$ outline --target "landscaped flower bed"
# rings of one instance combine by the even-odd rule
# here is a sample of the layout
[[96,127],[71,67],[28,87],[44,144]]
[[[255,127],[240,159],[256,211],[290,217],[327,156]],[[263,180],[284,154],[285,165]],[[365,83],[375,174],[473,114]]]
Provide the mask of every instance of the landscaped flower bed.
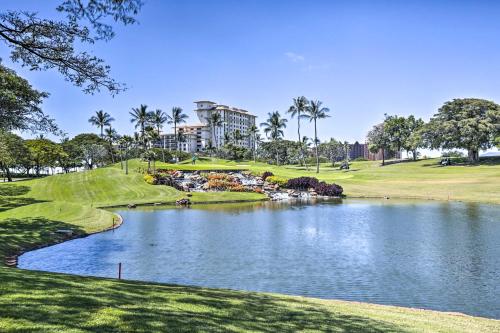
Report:
[[211,172],[168,170],[158,170],[157,174],[146,174],[143,179],[148,183],[154,185],[164,185],[171,186],[179,190],[188,192],[195,191],[217,191],[250,192],[263,193],[269,196],[273,200],[279,200],[293,198],[307,198],[319,196],[338,197],[342,195],[343,190],[341,186],[334,184],[328,184],[313,177],[301,177],[289,179],[285,177],[273,175],[271,172],[265,172],[261,175],[257,175],[246,172],[237,172],[233,171],[225,172]]

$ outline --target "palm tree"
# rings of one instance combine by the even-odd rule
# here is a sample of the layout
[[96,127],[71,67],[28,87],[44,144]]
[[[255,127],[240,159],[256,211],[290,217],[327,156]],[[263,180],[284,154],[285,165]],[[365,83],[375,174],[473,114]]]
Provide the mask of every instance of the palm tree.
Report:
[[259,131],[257,126],[254,124],[248,128],[247,132],[252,141],[252,153],[254,161],[254,164],[256,161],[256,143],[257,139],[256,137]]
[[143,146],[144,149],[146,149],[145,133],[145,129],[148,124],[150,123],[151,119],[151,115],[152,114],[147,111],[147,105],[145,105],[141,104],[139,108],[132,108],[132,111],[128,113],[131,115],[131,123],[135,123],[135,128],[139,128]]
[[233,134],[233,138],[236,145],[239,145],[240,143],[240,142],[244,137],[240,130],[238,129],[236,129]]
[[177,129],[177,125],[181,123],[185,123],[187,118],[189,117],[188,115],[184,114],[182,108],[178,107],[173,107],[171,112],[173,113],[171,115],[167,115],[168,120],[168,124],[173,124],[174,126],[174,137],[176,141],[176,148],[178,151],[178,142]]
[[[304,116],[304,115],[307,111],[308,104],[308,100],[303,96],[298,97],[293,99],[293,104],[289,109],[287,112],[291,115],[291,118],[297,117],[297,125],[298,143],[300,144],[301,140],[300,127],[300,120],[305,117]],[[301,154],[300,159],[301,157],[301,163],[305,164],[304,153],[301,146],[300,152]]]
[[104,136],[103,130],[105,126],[110,126],[111,124],[114,120],[108,113],[103,111],[103,110],[96,111],[96,114],[87,120],[94,126],[100,128],[100,135],[102,139]]
[[208,123],[210,127],[212,134],[212,138],[216,149],[217,147],[218,149],[218,145],[216,133],[216,129],[222,126],[224,122],[220,113],[218,112],[212,112],[208,120]]
[[[283,129],[286,128],[287,119],[282,118],[278,110],[272,113],[268,113],[268,118],[266,122],[260,124],[261,127],[264,127],[264,132],[268,138],[275,142],[279,140],[284,134]],[[279,165],[279,151],[276,147],[276,164]]]
[[304,116],[314,123],[314,140],[316,160],[316,173],[319,173],[319,160],[318,147],[317,124],[317,119],[323,119],[329,117],[327,113],[331,110],[325,107],[322,107],[322,102],[318,100],[310,101],[307,110],[307,114]]
[[123,161],[123,150],[125,150],[125,172],[128,176],[128,152],[129,150],[133,145],[135,141],[133,137],[126,135],[125,135],[121,137],[119,142],[120,146],[121,154],[121,158]]
[[[156,126],[158,137],[159,139],[160,137],[160,131],[163,126],[163,124],[167,122],[168,121],[168,117],[162,110],[158,109],[153,112],[152,114],[152,123]],[[162,159],[164,163],[165,161],[165,156],[164,152],[165,148],[165,137],[163,138],[162,147]]]
[[114,159],[113,148],[113,142],[117,139],[118,135],[115,129],[112,129],[111,126],[110,127],[105,129],[105,134],[104,132],[105,138],[105,140],[108,141],[109,146],[110,154],[112,158],[112,161],[113,165],[115,163]]

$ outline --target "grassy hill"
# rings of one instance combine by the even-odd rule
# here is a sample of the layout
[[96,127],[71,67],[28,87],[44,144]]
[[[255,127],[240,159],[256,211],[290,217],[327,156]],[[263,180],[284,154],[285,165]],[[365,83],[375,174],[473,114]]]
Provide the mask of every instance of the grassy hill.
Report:
[[[5,257],[36,247],[65,240],[64,236],[54,233],[58,229],[72,228],[77,236],[110,228],[116,220],[116,215],[99,207],[135,203],[173,202],[184,194],[168,187],[147,185],[135,169],[145,166],[137,161],[130,161],[130,175],[125,175],[118,165],[86,172],[60,175],[8,184],[0,184],[0,331],[58,332],[163,331],[253,331],[282,332],[309,331],[355,332],[499,332],[500,321],[454,314],[340,301],[330,301],[270,294],[221,290],[82,277],[59,274],[25,271],[3,266]],[[453,199],[499,203],[500,169],[497,165],[437,167],[434,160],[380,167],[374,162],[358,162],[347,172],[341,172],[326,165],[322,166],[319,178],[341,184],[349,195],[397,195],[445,199],[449,190],[454,189]],[[258,173],[267,170],[286,177],[315,173],[295,167],[274,167],[261,164],[205,160],[195,166],[187,164],[159,166],[171,168],[209,169],[248,169]],[[193,193],[193,202],[209,202],[235,200],[260,200],[263,196],[253,193]]]

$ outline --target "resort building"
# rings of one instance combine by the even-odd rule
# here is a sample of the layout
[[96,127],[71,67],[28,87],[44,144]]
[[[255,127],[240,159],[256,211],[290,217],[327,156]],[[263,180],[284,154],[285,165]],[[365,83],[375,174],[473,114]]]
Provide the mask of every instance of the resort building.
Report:
[[[363,158],[367,160],[383,160],[382,150],[381,149],[376,153],[369,152],[368,143],[362,144],[357,141],[353,144],[349,144],[349,157],[351,161],[357,158]],[[394,158],[399,159],[401,158],[401,152],[385,151],[386,159]]]
[[[210,147],[221,147],[228,143],[232,143],[249,149],[253,147],[253,138],[248,133],[249,128],[256,123],[256,116],[251,114],[245,110],[218,104],[211,101],[195,101],[196,109],[194,110],[199,120],[199,124],[187,125],[179,125],[177,128],[179,135],[178,146],[181,151],[193,153],[203,151]],[[166,148],[172,150],[176,149],[176,145],[175,138],[173,133],[161,134],[161,140],[155,146],[162,146],[164,143]],[[220,126],[211,126],[210,119],[213,113],[220,114],[221,123]]]

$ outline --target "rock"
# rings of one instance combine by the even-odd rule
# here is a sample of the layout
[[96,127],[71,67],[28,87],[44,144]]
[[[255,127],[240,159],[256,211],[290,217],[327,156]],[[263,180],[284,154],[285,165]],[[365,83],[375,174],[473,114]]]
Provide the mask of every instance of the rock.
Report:
[[155,203],[152,205],[157,206],[163,205],[160,203]]
[[176,205],[180,205],[185,206],[191,205],[190,199],[186,198],[181,198],[183,199],[180,199],[176,201]]
[[136,208],[136,204],[129,204],[128,203],[127,208]]
[[74,234],[73,230],[69,229],[60,229],[55,231],[57,232],[55,233],[62,234],[63,234],[67,236],[72,236]]

